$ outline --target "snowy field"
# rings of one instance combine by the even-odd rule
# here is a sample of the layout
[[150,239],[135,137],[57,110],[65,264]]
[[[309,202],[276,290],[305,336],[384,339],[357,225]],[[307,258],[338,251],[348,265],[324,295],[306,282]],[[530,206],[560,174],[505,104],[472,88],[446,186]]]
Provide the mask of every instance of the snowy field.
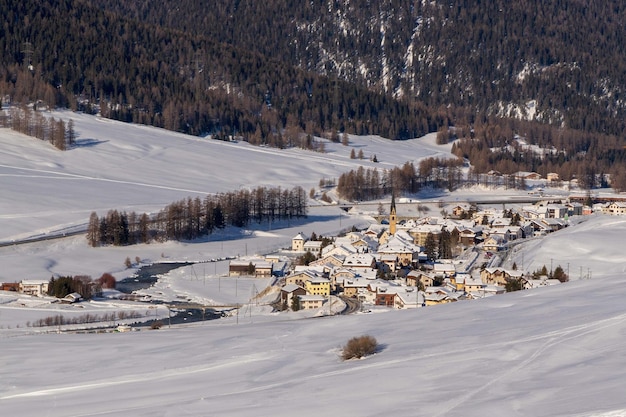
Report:
[[[611,417],[626,416],[626,311],[623,300],[626,295],[625,219],[593,215],[578,224],[517,247],[509,261],[533,270],[552,263],[570,269],[571,283],[446,305],[406,311],[376,310],[370,314],[309,318],[291,313],[273,313],[265,304],[272,294],[262,294],[270,280],[225,279],[227,262],[205,262],[172,271],[147,292],[203,303],[246,304],[239,315],[222,319],[126,333],[42,333],[26,324],[56,312],[78,315],[86,312],[137,311],[144,316],[166,317],[167,311],[114,300],[51,307],[40,300],[0,291],[0,411],[2,416],[279,416],[331,414],[341,416],[548,416]],[[374,163],[348,159],[352,146],[377,156],[381,168],[428,156],[444,156],[449,148],[435,146],[433,136],[394,144],[379,138],[353,138],[351,147],[329,144],[327,154],[250,147],[242,143],[223,143],[68,113],[56,114],[74,119],[82,146],[64,153],[5,129],[0,129],[0,242],[54,232],[85,223],[91,210],[103,214],[109,209],[157,210],[176,199],[260,185],[316,187],[321,177],[334,177],[361,164],[374,167]],[[313,207],[307,223],[262,225],[259,230],[227,231],[201,242],[174,242],[118,248],[88,248],[84,236],[0,248],[0,281],[47,279],[54,274],[98,276],[108,271],[121,280],[135,271],[124,266],[125,257],[145,261],[207,261],[225,256],[263,253],[287,246],[297,232],[327,234],[370,221],[368,215],[340,215],[336,207]],[[377,354],[362,360],[342,362],[338,355],[349,338],[365,334],[373,335],[381,345]],[[481,193],[474,190],[445,196],[452,201]]]

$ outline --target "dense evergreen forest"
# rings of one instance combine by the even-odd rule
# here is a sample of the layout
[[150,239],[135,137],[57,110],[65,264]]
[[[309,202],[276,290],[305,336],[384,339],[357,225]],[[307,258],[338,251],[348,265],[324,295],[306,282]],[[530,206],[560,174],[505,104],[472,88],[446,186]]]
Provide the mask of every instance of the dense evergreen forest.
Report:
[[[392,139],[406,139],[439,130],[442,139],[459,139],[454,150],[459,157],[468,158],[477,173],[495,169],[507,174],[518,170],[559,173],[563,179],[577,178],[588,187],[598,186],[606,177],[617,189],[626,189],[626,173],[620,172],[625,156],[626,105],[624,99],[626,84],[626,30],[626,3],[620,0],[553,0],[428,2],[375,0],[289,2],[284,0],[245,2],[238,0],[0,0],[0,10],[5,18],[0,28],[0,99],[6,104],[33,104],[39,109],[58,106],[197,135],[209,134],[225,140],[234,135],[257,145],[316,148],[313,135],[339,140],[339,133],[376,134]],[[539,153],[531,148],[532,144],[545,150]]]

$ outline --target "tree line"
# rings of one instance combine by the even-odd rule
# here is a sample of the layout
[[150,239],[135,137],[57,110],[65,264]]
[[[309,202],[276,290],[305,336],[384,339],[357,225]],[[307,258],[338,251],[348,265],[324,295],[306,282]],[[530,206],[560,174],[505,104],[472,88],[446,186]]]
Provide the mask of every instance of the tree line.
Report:
[[483,174],[493,170],[503,174],[513,174],[518,171],[537,172],[545,178],[548,173],[557,173],[560,179],[566,181],[577,179],[579,187],[587,190],[599,187],[611,186],[617,191],[626,191],[626,172],[622,168],[626,162],[626,146],[623,136],[588,132],[521,121],[513,119],[483,119],[471,124],[463,124],[443,130],[448,132],[439,133],[442,138],[454,137],[459,139],[452,144],[452,152],[459,157],[468,159],[472,165],[472,171],[476,174]]
[[73,146],[76,142],[77,137],[72,118],[67,123],[61,119],[55,120],[54,117],[45,117],[40,111],[34,110],[27,106],[12,106],[6,111],[0,110],[0,127],[6,127],[23,134],[49,142],[59,150],[65,150]]
[[303,188],[298,186],[290,189],[258,187],[251,190],[241,190],[215,195],[209,195],[204,198],[189,198],[172,203],[153,215],[142,213],[109,210],[106,215],[99,217],[96,212],[91,213],[88,224],[87,239],[91,246],[112,245],[117,246],[171,240],[191,240],[209,235],[217,229],[221,229],[227,226],[244,227],[253,222],[261,223],[307,217],[307,197]]
[[414,194],[424,187],[443,188],[453,190],[467,183],[467,179],[463,178],[461,169],[463,161],[457,158],[426,158],[420,162],[418,170],[412,162],[407,162],[401,166],[380,172],[377,168],[365,168],[361,166],[356,169],[340,175],[337,181],[337,192],[340,197],[353,201],[365,201],[378,199],[391,193],[397,194],[401,193]]

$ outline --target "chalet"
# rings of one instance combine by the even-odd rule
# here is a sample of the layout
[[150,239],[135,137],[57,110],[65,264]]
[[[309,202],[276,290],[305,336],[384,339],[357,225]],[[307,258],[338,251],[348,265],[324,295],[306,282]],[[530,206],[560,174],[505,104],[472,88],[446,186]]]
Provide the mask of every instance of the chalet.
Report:
[[63,297],[62,302],[72,304],[80,301],[82,298],[81,294],[77,293],[78,292],[73,292]]
[[452,215],[458,218],[465,217],[470,210],[470,205],[468,204],[463,204],[461,205],[457,205],[452,208]]
[[535,172],[531,172],[519,171],[514,174],[515,178],[519,179],[530,180],[538,180],[543,179],[541,175]]
[[486,268],[481,271],[481,279],[483,283],[488,284],[504,285],[510,280],[523,278],[523,272],[514,270],[509,270],[502,268]]
[[504,245],[506,242],[502,236],[497,234],[489,236],[484,242],[483,245],[483,250],[488,251],[496,252],[504,248]]
[[395,303],[395,307],[402,309],[416,308],[425,306],[425,299],[423,293],[412,288],[407,288],[403,291],[399,290],[396,292]]
[[446,287],[427,287],[424,292],[425,301],[426,306],[430,306],[439,304],[443,304],[457,301],[463,297],[463,293],[455,291]]
[[308,280],[317,278],[323,276],[316,271],[310,270],[304,270],[300,271],[296,271],[285,278],[285,285],[293,284],[297,285],[301,287],[305,288],[306,284],[305,284]]
[[556,182],[560,181],[560,178],[558,173],[547,173],[546,177],[547,181],[552,182]]
[[476,226],[474,227],[461,227],[457,228],[459,237],[459,244],[466,246],[474,246],[477,242],[482,241],[482,236],[483,230],[482,226]]
[[425,287],[433,286],[434,282],[434,276],[424,272],[416,270],[413,270],[408,273],[406,277],[406,285],[410,286],[417,287],[420,281],[425,289]]
[[19,292],[30,295],[39,296],[45,296],[48,292],[49,282],[44,280],[22,280],[19,284]]
[[620,202],[611,202],[604,206],[603,206],[601,210],[603,214],[616,215],[622,215],[626,214],[626,203]]
[[562,284],[558,279],[550,279],[546,276],[542,276],[537,279],[532,279],[524,280],[523,289],[530,289],[548,286]]

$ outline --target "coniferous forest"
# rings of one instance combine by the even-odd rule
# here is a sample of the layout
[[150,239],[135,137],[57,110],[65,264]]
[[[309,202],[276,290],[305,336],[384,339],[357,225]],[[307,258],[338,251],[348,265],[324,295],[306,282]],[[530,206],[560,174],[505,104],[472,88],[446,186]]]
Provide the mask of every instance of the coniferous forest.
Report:
[[209,195],[204,198],[191,198],[171,203],[154,215],[133,212],[129,213],[111,209],[105,216],[99,217],[94,211],[89,218],[87,237],[89,244],[94,247],[104,245],[124,246],[139,243],[149,243],[153,241],[180,240],[194,240],[211,234],[217,229],[222,229],[227,226],[244,227],[253,222],[260,223],[301,218],[307,216],[307,203],[305,191],[300,187],[289,189],[259,187],[251,190],[242,190],[216,195]]
[[[578,1],[556,0],[428,2],[371,0],[290,2],[275,0],[262,2],[175,0],[0,0],[3,22],[0,26],[0,99],[5,104],[42,108],[65,107],[106,117],[226,140],[233,137],[268,146],[316,148],[313,135],[339,139],[340,133],[380,135],[396,141],[439,131],[442,139],[456,139],[455,154],[469,160],[477,173],[495,169],[507,174],[518,170],[559,173],[562,179],[578,178],[587,187],[597,186],[607,177],[616,189],[626,189],[626,175],[619,169],[624,161],[626,121],[626,57],[625,4],[619,0]],[[519,144],[518,139],[546,150],[541,155]]]

